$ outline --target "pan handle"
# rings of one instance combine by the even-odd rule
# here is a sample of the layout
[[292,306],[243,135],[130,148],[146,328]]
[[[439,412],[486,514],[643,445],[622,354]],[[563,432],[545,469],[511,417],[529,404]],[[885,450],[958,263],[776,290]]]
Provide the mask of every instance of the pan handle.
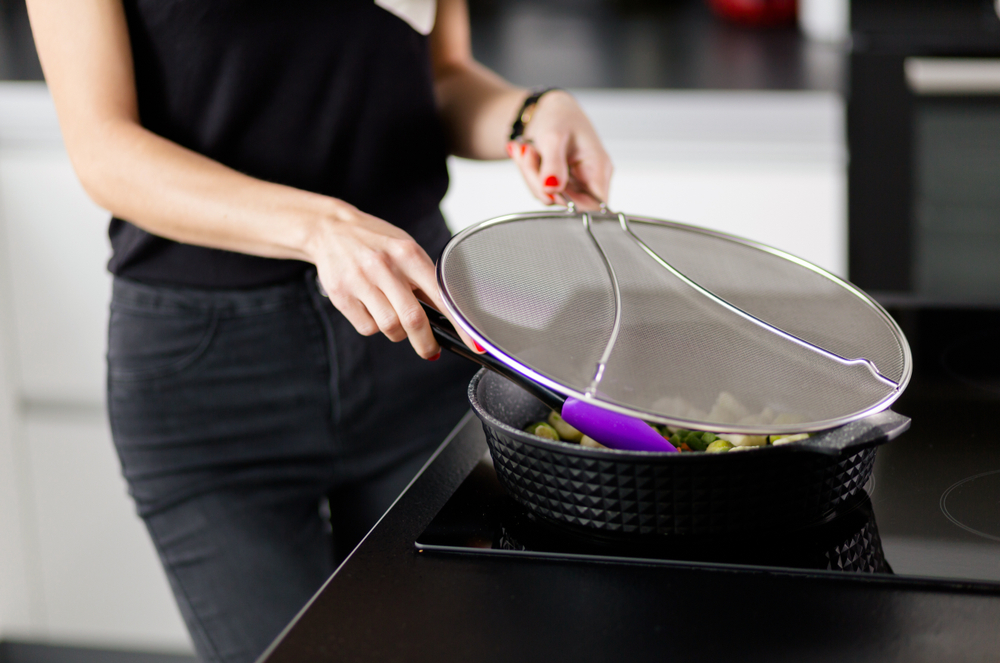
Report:
[[865,448],[876,446],[895,439],[909,428],[911,420],[907,417],[891,410],[886,410],[873,415],[815,435],[806,440],[786,444],[789,450],[822,454],[832,456],[839,456],[846,451],[859,451]]
[[470,360],[510,380],[530,393],[556,412],[560,412],[567,398],[525,377],[488,354],[478,354],[467,347],[458,335],[450,321],[442,314],[424,302],[421,303],[430,322],[435,338],[442,347],[462,357]]

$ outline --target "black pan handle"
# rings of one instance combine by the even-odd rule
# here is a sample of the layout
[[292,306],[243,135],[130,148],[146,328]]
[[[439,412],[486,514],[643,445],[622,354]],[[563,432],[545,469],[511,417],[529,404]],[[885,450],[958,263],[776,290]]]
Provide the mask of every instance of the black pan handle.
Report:
[[837,428],[821,432],[803,441],[788,443],[787,448],[805,452],[815,452],[833,456],[839,456],[849,450],[853,452],[883,444],[896,438],[909,428],[911,420],[907,417],[891,410],[886,410]]
[[556,412],[560,412],[567,398],[537,383],[504,364],[488,354],[478,354],[467,347],[458,335],[450,321],[442,314],[422,301],[421,303],[429,320],[435,337],[441,347],[469,360],[510,380],[530,393]]

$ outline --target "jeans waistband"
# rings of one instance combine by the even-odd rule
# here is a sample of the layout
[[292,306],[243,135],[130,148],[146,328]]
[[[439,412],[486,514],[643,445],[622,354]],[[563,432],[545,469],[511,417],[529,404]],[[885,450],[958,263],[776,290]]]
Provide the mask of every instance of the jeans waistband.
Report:
[[117,276],[113,278],[112,307],[121,307],[145,311],[166,313],[189,311],[193,309],[214,310],[217,314],[244,315],[268,312],[308,302],[315,287],[315,270],[309,270],[304,276],[284,283],[252,289],[205,289],[168,285],[157,285],[144,283]]

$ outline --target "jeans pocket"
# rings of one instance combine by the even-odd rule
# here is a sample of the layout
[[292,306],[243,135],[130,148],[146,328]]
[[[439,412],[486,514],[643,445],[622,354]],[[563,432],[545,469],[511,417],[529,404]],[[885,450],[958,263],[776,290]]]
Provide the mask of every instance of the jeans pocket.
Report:
[[205,353],[211,342],[217,327],[217,315],[213,309],[172,310],[168,312],[150,311],[112,305],[109,323],[108,350],[108,373],[111,380],[126,381],[136,381],[163,378],[180,372],[194,365]]

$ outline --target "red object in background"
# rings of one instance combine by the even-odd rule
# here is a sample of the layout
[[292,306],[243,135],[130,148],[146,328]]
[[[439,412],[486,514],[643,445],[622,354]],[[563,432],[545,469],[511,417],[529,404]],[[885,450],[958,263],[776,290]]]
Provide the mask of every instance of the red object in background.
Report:
[[706,0],[715,14],[725,19],[742,24],[756,26],[774,26],[788,24],[795,21],[797,14],[797,0]]

